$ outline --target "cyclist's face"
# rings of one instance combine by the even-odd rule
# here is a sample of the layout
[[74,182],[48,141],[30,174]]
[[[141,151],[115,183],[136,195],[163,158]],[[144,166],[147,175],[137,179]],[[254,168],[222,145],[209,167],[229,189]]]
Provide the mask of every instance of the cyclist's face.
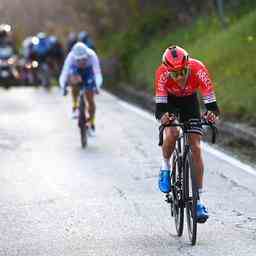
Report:
[[85,68],[87,63],[87,59],[79,59],[81,60],[77,60],[77,64],[79,68]]
[[188,73],[188,69],[187,67],[185,68],[180,70],[174,71],[170,71],[169,74],[172,79],[178,82],[180,82],[184,81]]

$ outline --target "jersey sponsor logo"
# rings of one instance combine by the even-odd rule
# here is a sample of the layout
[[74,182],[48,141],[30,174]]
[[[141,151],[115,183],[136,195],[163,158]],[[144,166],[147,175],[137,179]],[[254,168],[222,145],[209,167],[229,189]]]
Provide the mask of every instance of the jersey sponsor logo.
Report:
[[168,101],[168,100],[167,96],[156,96],[155,98],[155,102],[158,103],[167,103]]
[[211,85],[211,81],[208,75],[205,71],[201,69],[201,71],[200,69],[197,73],[198,78],[202,81],[205,86],[207,87]]
[[165,91],[165,84],[166,84],[168,80],[169,73],[170,72],[166,71],[160,75],[158,86],[158,90],[161,91]]

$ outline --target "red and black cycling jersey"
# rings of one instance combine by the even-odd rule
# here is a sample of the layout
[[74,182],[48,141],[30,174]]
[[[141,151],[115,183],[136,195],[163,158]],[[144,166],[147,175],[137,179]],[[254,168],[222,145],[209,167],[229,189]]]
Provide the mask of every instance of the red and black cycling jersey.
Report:
[[[188,63],[188,72],[186,83],[184,87],[179,86],[176,81],[172,79],[170,75],[168,70],[165,65],[161,64],[156,71],[155,80],[155,101],[160,108],[160,112],[164,111],[163,110],[162,104],[168,103],[168,95],[173,95],[177,97],[183,97],[190,96],[194,94],[199,91],[205,104],[207,109],[219,113],[218,107],[216,103],[216,98],[213,84],[208,71],[206,67],[200,61],[191,58]],[[155,113],[158,118],[161,113]],[[157,111],[159,112],[159,107]]]
[[209,73],[205,66],[199,61],[195,59],[190,59],[188,65],[189,71],[188,78],[186,84],[184,88],[182,88],[170,77],[169,72],[165,65],[161,64],[156,71],[155,88],[156,103],[167,103],[168,94],[171,94],[180,97],[191,95],[199,90],[203,98],[205,104],[208,103],[215,102],[216,100],[213,84],[209,75]]

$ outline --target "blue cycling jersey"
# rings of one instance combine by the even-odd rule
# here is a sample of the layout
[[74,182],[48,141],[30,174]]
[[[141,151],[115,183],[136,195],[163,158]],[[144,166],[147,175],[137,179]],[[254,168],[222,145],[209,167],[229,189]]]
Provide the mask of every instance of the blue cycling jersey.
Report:
[[81,75],[82,78],[84,82],[84,88],[87,88],[98,89],[102,86],[103,79],[99,62],[97,54],[92,50],[87,47],[87,51],[89,55],[89,56],[87,60],[87,64],[85,68],[81,70],[80,71],[76,61],[72,50],[71,51],[66,58],[65,62],[63,66],[59,81],[61,88],[65,89],[68,85],[70,75],[74,74],[75,75]]
[[33,45],[33,50],[36,55],[38,59],[44,61],[47,56],[48,56],[50,48],[50,45],[48,40],[47,38],[45,39],[39,40],[38,44]]
[[96,90],[95,76],[94,73],[93,68],[92,66],[88,66],[82,69],[77,67],[76,65],[72,65],[70,69],[70,75],[80,75],[82,78],[83,84],[82,82],[81,89],[82,91],[89,90]]

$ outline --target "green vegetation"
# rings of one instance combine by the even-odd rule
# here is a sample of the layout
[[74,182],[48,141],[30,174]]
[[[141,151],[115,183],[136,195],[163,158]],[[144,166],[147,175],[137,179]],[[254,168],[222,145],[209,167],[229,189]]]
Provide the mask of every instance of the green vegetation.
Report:
[[181,28],[177,30],[163,35],[159,34],[156,38],[152,40],[148,46],[140,51],[137,56],[133,61],[131,67],[131,73],[135,74],[134,78],[136,84],[144,84],[144,89],[153,94],[153,89],[154,73],[157,67],[160,63],[162,54],[168,46],[176,44],[185,48],[189,51],[191,55],[194,55],[191,50],[191,46],[195,45],[200,40],[203,44],[205,35],[216,35],[221,29],[219,22],[217,18],[201,18],[196,23],[186,28]]
[[154,13],[149,12],[144,16],[134,20],[130,22],[127,30],[123,32],[118,33],[113,36],[105,38],[104,45],[105,52],[102,53],[108,56],[118,56],[120,60],[122,67],[121,71],[122,73],[122,77],[128,80],[133,81],[129,79],[134,75],[130,73],[130,69],[132,62],[136,59],[136,55],[144,49],[155,35],[159,32],[159,28],[165,28],[167,24],[172,23],[172,15],[170,15],[170,10],[157,10],[159,11],[154,10]]
[[133,60],[132,68],[132,73],[136,74],[135,81],[138,84],[142,84],[148,92],[153,93],[153,87],[154,71],[160,61],[161,52],[170,44],[177,44],[187,48],[192,56],[201,60],[207,65],[214,80],[217,93],[218,101],[224,114],[230,117],[237,117],[243,119],[256,118],[256,62],[254,56],[256,52],[256,10],[236,23],[232,25],[226,30],[220,30],[217,19],[213,18],[209,20],[199,20],[195,25],[188,29],[179,30],[175,33],[171,33],[163,39],[159,38],[153,41],[150,46],[140,52],[139,56]]
[[212,72],[215,81],[218,99],[222,108],[226,115],[233,116],[244,119],[248,119],[253,118],[255,123],[256,117],[256,82],[256,63],[255,59],[256,47],[256,33],[255,29],[256,25],[256,11],[254,11],[241,20],[236,24],[230,27],[229,31],[222,31],[215,36],[213,35],[209,35],[204,38],[204,44],[201,40],[194,43],[190,49],[194,56],[197,56],[203,60],[209,67]]
[[[227,117],[243,120],[256,122],[256,63],[255,59],[256,49],[256,11],[252,11],[250,14],[246,14],[239,19],[230,17],[229,26],[226,30],[222,29],[217,17],[204,17],[197,20],[197,22],[186,27],[181,27],[175,31],[170,31],[166,34],[166,27],[160,31],[152,29],[154,37],[150,38],[144,37],[140,26],[136,33],[131,30],[127,33],[118,36],[119,43],[115,44],[115,40],[111,42],[115,47],[115,52],[119,54],[123,67],[129,71],[124,74],[124,79],[128,78],[131,83],[137,90],[146,91],[153,95],[153,89],[154,73],[161,60],[161,56],[165,48],[172,44],[177,44],[187,49],[192,57],[199,59],[207,65],[214,80],[218,99],[223,114]],[[122,51],[119,50],[121,45]]]

